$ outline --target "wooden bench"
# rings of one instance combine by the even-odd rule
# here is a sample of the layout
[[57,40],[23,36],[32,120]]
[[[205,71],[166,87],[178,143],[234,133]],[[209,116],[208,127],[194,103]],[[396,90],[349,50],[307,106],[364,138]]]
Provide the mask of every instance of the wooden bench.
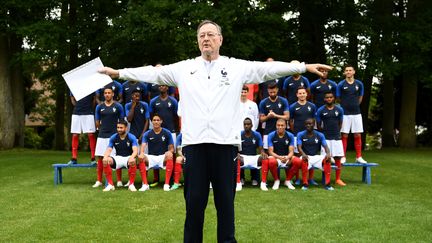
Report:
[[65,168],[95,168],[97,164],[93,163],[89,163],[87,164],[53,164],[52,166],[54,169],[54,185],[60,184],[63,182],[62,177],[62,169]]

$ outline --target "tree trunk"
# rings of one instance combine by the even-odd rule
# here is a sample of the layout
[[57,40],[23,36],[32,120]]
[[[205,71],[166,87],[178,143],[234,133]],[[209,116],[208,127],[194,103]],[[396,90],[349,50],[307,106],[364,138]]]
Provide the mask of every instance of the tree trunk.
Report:
[[390,78],[383,80],[383,109],[382,132],[382,147],[393,147],[395,144],[394,136],[395,118],[394,89],[394,80]]
[[348,34],[348,63],[358,68],[358,46],[359,42],[357,37],[358,37],[358,29],[359,14],[355,5],[355,2],[352,0],[348,0],[350,1],[346,1],[345,12],[345,26],[346,31]]
[[12,91],[10,80],[10,64],[9,41],[8,36],[0,33],[0,103],[2,107],[0,111],[0,149],[5,149],[12,148],[14,144],[15,134],[15,126],[14,121],[13,110],[13,106],[11,97]]

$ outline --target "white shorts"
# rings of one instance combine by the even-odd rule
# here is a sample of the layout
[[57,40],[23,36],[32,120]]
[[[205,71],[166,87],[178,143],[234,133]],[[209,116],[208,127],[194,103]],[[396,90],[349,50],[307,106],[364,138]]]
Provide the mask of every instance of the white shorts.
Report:
[[128,159],[131,157],[129,156],[126,157],[122,156],[110,156],[115,160],[116,166],[117,167],[113,169],[128,168]]
[[356,114],[358,115],[345,115],[343,116],[343,120],[341,130],[342,133],[347,133],[347,134],[351,132],[352,133],[363,133],[362,115],[360,114]]
[[176,147],[177,149],[176,142],[176,133],[171,133],[173,141],[174,147],[174,154],[176,151]]
[[268,149],[268,135],[263,135],[263,147],[264,149]]
[[72,115],[71,122],[71,128],[70,132],[73,134],[90,133],[95,133],[96,129],[95,128],[95,124],[94,115]]
[[317,168],[321,170],[323,170],[322,162],[325,157],[325,155],[315,155],[313,156],[308,156],[309,160],[308,161],[308,169],[313,168],[311,167]]
[[[95,155],[95,156],[99,156],[103,157],[107,148],[108,148],[109,142],[109,138],[97,138],[96,144]],[[113,148],[110,156],[114,156],[115,154],[115,148]]]
[[[332,157],[342,157],[344,156],[344,152],[343,147],[342,140],[326,140],[328,146],[330,151],[330,153]],[[325,151],[321,151],[321,154],[325,154]]]
[[258,160],[260,156],[261,155],[244,155],[240,154],[243,158],[244,165],[240,167],[242,168],[247,167],[247,168],[251,168],[251,167],[256,169],[260,169],[262,167],[258,166]]
[[147,170],[151,169],[155,169],[160,168],[165,169],[164,163],[165,155],[148,155],[146,154],[147,159],[148,157],[149,164],[147,168]]

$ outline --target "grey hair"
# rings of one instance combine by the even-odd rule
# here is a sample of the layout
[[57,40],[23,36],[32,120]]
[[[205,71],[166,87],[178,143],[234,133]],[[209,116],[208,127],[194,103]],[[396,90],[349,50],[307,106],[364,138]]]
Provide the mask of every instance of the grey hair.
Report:
[[220,35],[222,35],[222,29],[218,24],[213,21],[209,20],[205,20],[201,22],[198,26],[197,30],[197,34],[199,34],[199,31],[202,26],[206,24],[211,24],[215,26],[216,26],[217,30]]

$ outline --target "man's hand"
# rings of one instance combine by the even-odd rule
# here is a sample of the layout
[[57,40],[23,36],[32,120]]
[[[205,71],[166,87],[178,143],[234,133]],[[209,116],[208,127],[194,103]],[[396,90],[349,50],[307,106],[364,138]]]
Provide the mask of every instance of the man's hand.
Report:
[[316,74],[321,77],[324,75],[323,73],[319,71],[319,69],[323,69],[329,71],[333,69],[333,67],[328,65],[320,64],[306,64],[306,69],[308,72]]
[[99,68],[98,72],[104,74],[108,75],[109,76],[114,79],[119,77],[119,71],[115,69],[108,67],[104,67],[100,69]]

